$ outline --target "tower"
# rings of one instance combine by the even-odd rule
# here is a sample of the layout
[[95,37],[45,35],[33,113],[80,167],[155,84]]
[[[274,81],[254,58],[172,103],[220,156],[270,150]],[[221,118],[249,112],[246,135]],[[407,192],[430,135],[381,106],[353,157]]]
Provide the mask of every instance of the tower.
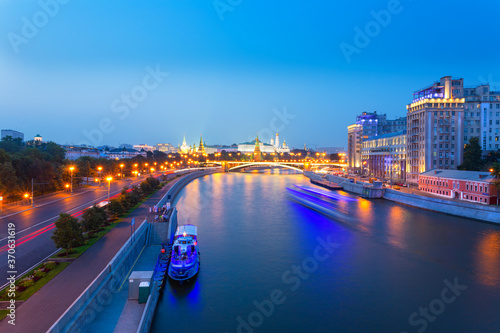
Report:
[[200,142],[198,148],[198,152],[202,154],[206,153],[205,152],[204,144],[201,134],[200,137]]
[[182,154],[187,154],[189,153],[190,147],[188,146],[186,142],[185,136],[184,134],[182,145],[180,146],[180,150]]
[[261,159],[260,140],[259,142],[258,133],[255,141],[254,158],[255,161],[260,161]]
[[275,141],[275,147],[277,150],[280,146],[279,145],[279,135],[277,131]]

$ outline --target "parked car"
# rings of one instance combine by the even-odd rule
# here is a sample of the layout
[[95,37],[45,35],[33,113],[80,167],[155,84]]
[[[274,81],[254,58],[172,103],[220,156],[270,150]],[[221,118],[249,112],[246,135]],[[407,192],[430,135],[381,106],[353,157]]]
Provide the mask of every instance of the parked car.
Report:
[[393,189],[398,190],[402,189],[400,187],[400,186],[395,185],[394,187],[393,185]]

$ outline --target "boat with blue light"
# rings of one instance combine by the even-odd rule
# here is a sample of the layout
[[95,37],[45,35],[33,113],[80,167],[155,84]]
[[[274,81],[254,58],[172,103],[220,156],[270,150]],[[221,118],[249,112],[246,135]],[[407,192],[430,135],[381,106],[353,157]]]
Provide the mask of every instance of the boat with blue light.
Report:
[[185,281],[197,275],[200,265],[200,256],[197,237],[197,227],[189,224],[187,225],[183,225],[178,227],[176,232],[174,238],[170,263],[168,271],[168,276],[172,279],[178,281]]
[[295,185],[292,187],[288,187],[287,192],[291,199],[308,208],[319,212],[325,215],[336,219],[347,220],[352,220],[346,213],[339,203],[342,201],[356,201],[356,199],[347,196],[317,188],[299,185]]

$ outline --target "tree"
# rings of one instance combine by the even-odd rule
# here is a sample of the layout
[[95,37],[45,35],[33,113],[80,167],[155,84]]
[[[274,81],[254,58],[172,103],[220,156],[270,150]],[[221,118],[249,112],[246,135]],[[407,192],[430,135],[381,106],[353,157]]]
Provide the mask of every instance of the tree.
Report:
[[69,251],[73,248],[81,245],[84,241],[82,230],[80,225],[77,219],[70,215],[65,213],[61,213],[55,223],[56,228],[52,237],[57,248],[65,249],[66,253],[66,257],[69,253]]
[[107,210],[110,216],[114,219],[118,218],[120,216],[124,213],[124,208],[121,203],[120,200],[116,199],[112,199],[107,206]]
[[82,215],[82,219],[81,223],[83,231],[90,234],[100,229],[106,223],[107,219],[107,213],[105,208],[100,208],[95,205],[92,207],[87,209]]
[[477,171],[482,171],[484,163],[482,159],[482,152],[478,137],[472,137],[469,141],[469,143],[465,145],[464,152],[464,159],[462,164],[457,167],[458,170]]

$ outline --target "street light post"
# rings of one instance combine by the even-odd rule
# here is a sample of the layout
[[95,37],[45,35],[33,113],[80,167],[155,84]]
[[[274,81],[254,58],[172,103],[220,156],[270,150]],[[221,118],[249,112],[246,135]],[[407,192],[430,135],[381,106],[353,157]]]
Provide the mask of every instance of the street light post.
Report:
[[98,177],[99,187],[102,185],[100,185],[101,183],[101,178],[100,173],[101,175],[102,167],[100,166],[96,169],[98,169]]
[[107,177],[106,179],[108,182],[108,198],[107,200],[109,205],[110,195],[110,183],[113,178],[111,177]]
[[3,196],[0,196],[0,214],[3,210]]
[[71,175],[71,181],[70,185],[71,189],[70,191],[70,195],[73,195],[73,176],[74,166],[70,166],[69,171],[70,169]]
[[124,164],[120,164],[121,172],[121,179],[123,179],[123,170]]

